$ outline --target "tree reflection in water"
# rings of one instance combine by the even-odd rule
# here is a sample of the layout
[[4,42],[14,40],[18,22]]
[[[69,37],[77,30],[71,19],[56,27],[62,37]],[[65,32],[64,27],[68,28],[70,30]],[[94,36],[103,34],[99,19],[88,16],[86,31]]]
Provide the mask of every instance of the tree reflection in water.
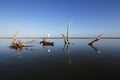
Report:
[[22,51],[24,50],[28,50],[33,51],[35,49],[30,48],[33,46],[29,46],[25,47],[17,47],[11,48],[10,46],[10,49],[15,50],[18,55],[18,56],[22,56]]
[[72,62],[70,58],[70,55],[69,44],[64,44],[63,52],[64,51],[66,51],[67,62],[70,64],[72,64]]
[[94,49],[97,53],[101,53],[101,52],[97,47],[93,45],[89,45],[90,47]]

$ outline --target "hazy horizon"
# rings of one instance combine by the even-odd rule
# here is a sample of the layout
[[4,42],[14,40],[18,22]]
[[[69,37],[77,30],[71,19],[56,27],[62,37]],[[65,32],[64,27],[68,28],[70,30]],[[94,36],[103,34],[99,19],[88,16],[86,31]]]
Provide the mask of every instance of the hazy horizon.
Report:
[[[69,39],[95,39],[97,37],[69,37]],[[17,37],[17,39],[43,39],[43,37]],[[120,37],[101,37],[101,39],[120,39]],[[63,39],[63,37],[49,37],[46,39]],[[0,37],[0,39],[13,39],[13,37]]]

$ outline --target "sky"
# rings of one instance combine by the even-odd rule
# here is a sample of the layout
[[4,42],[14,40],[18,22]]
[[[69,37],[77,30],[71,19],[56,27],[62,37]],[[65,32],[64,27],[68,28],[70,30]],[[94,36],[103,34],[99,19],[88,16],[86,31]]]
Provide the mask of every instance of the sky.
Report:
[[66,34],[66,29],[69,22],[73,22],[72,23],[69,29],[71,38],[72,37],[84,37],[95,36],[101,34],[103,34],[103,36],[116,37],[120,37],[120,0],[0,0],[0,37],[8,37],[12,36],[17,32],[15,31],[19,31],[19,37],[38,37],[47,36],[47,34],[50,34],[51,37],[61,37],[62,32],[63,33]]

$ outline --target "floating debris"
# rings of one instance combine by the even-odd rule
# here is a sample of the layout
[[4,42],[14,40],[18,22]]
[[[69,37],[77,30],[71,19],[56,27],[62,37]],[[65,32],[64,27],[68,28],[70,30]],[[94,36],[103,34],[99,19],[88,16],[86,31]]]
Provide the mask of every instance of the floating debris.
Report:
[[40,44],[42,44],[44,46],[54,46],[54,42],[46,41],[41,41]]
[[54,46],[54,42],[47,41],[45,40],[49,38],[48,37],[51,35],[49,33],[48,36],[45,38],[44,36],[43,39],[44,40],[40,41],[40,45],[41,44],[44,46]]

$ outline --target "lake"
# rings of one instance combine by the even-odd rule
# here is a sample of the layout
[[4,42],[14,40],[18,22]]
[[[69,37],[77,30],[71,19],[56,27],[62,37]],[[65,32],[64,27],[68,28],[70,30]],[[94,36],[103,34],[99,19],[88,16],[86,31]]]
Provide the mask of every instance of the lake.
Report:
[[84,79],[92,79],[90,80],[97,79],[111,79],[116,80],[120,75],[120,39],[102,39],[94,44],[94,46],[89,46],[88,44],[92,39],[70,39],[71,44],[69,45],[64,45],[63,39],[49,39],[47,40],[55,42],[54,45],[55,46],[42,46],[40,43],[41,39],[20,39],[24,42],[32,40],[34,40],[36,41],[26,44],[28,46],[21,49],[12,49],[9,47],[12,41],[12,39],[0,39],[0,80],[44,80],[48,79],[51,80],[70,80],[70,79],[74,80],[79,79],[77,80]]

